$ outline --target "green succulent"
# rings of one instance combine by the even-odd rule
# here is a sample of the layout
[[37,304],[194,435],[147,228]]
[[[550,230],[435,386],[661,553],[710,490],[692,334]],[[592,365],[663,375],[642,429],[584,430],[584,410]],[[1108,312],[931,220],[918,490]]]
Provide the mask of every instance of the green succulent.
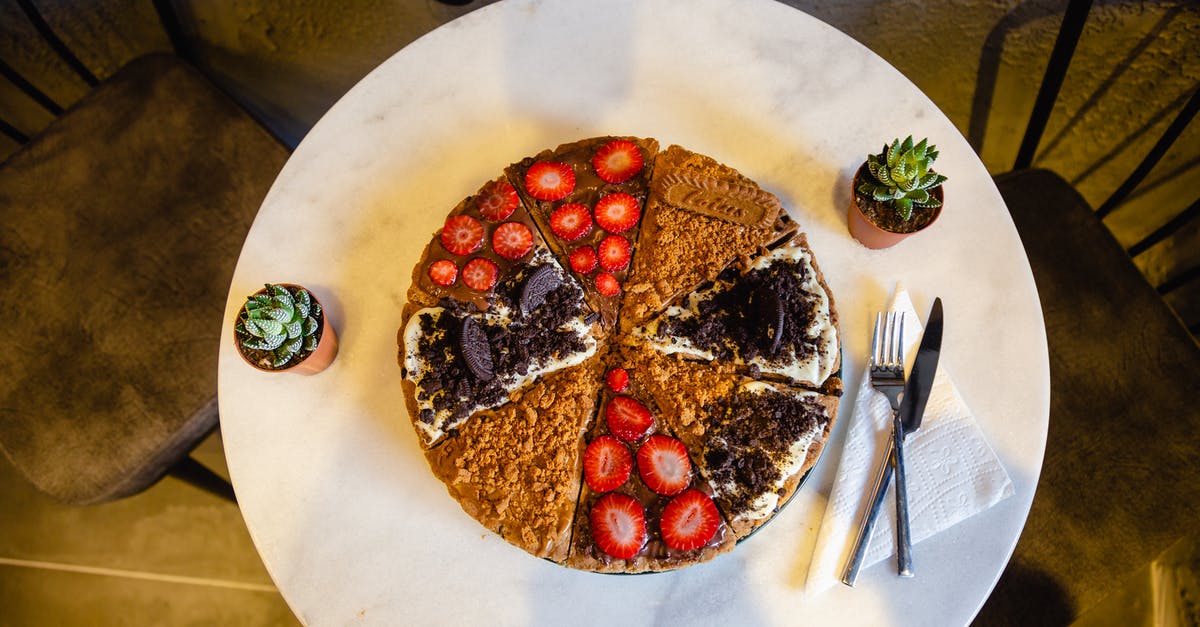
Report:
[[290,289],[284,286],[267,284],[265,291],[248,297],[235,328],[240,343],[244,348],[271,352],[274,356],[272,368],[284,367],[299,356],[310,352],[316,348],[318,340],[319,318],[322,314],[320,306],[303,287]]
[[866,158],[870,175],[865,177],[857,189],[859,194],[891,206],[905,220],[911,219],[913,207],[936,208],[942,204],[930,191],[943,183],[948,178],[933,171],[931,167],[938,154],[935,145],[929,145],[926,138],[914,145],[911,134],[902,142],[897,138],[879,154],[871,154]]

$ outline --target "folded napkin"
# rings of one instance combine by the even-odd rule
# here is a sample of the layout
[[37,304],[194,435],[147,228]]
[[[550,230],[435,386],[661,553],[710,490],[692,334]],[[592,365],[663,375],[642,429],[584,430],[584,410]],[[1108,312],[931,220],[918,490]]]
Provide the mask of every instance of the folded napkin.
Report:
[[[984,510],[1015,493],[1012,482],[983,435],[951,379],[943,359],[939,364],[920,429],[904,440],[911,536],[915,544]],[[805,593],[814,595],[839,582],[861,520],[868,507],[869,491],[891,435],[891,408],[885,396],[871,388],[868,368],[863,374],[842,455],[809,570]],[[895,498],[891,486],[877,521],[863,563],[863,569],[895,555]],[[898,286],[890,309],[904,314],[906,371],[916,355],[923,328],[906,290]],[[952,307],[948,307],[948,324],[955,325]]]

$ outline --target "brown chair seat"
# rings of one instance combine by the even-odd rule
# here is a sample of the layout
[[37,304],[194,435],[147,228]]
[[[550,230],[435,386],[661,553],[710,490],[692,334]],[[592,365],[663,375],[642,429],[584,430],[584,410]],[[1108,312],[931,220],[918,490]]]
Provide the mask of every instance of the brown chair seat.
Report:
[[79,504],[98,503],[135,493],[154,483],[217,425],[216,366],[226,294],[240,248],[260,204],[288,152],[235,104],[198,73],[172,55],[152,55],[132,61],[0,165],[0,271],[4,321],[0,329],[6,349],[0,355],[0,446],[15,466],[41,490],[61,500]]
[[1062,625],[1122,585],[1124,579],[1181,537],[1195,532],[1200,504],[1200,400],[1200,347],[1085,201],[1065,180],[1048,170],[1030,169],[1002,175],[995,179],[1025,245],[1041,300],[1048,340],[1052,391],[1048,440],[1042,472],[1027,523],[1008,568],[978,618],[977,624]]

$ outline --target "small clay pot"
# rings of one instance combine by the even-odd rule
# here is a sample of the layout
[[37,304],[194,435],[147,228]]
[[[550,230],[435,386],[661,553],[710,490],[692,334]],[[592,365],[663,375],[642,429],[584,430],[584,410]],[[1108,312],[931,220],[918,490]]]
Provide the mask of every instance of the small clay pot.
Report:
[[[851,196],[848,213],[848,225],[851,235],[866,247],[873,249],[881,249],[890,247],[910,236],[929,228],[940,216],[942,206],[935,208],[933,217],[921,228],[911,232],[903,233],[891,231],[873,223],[863,212],[863,206],[869,203],[882,204],[873,199],[864,197],[857,192],[861,179],[868,171],[865,161],[854,176],[851,187]],[[940,185],[930,190],[931,194],[944,204],[943,186]]]
[[[235,333],[234,341],[240,355],[247,364],[261,371],[276,373],[291,372],[299,374],[310,375],[316,374],[324,370],[332,363],[338,352],[338,338],[324,306],[322,304],[321,327],[317,347],[303,359],[283,368],[275,368],[265,367],[253,361],[239,342]],[[281,285],[291,290],[302,287],[297,285],[282,283]],[[307,290],[315,303],[321,304],[311,290]],[[241,314],[241,308],[234,320],[235,327]],[[265,287],[254,294],[266,294]]]

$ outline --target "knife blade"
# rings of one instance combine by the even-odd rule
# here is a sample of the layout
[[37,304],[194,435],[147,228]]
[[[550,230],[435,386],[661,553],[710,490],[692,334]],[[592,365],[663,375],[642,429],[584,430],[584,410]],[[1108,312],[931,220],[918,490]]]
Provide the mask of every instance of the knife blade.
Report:
[[904,470],[904,440],[908,434],[919,429],[930,394],[938,365],[943,333],[943,308],[940,297],[935,299],[928,317],[920,345],[907,380],[894,426],[894,443],[897,519],[897,562],[899,574],[904,577],[913,577],[910,524],[908,515],[906,478]]

